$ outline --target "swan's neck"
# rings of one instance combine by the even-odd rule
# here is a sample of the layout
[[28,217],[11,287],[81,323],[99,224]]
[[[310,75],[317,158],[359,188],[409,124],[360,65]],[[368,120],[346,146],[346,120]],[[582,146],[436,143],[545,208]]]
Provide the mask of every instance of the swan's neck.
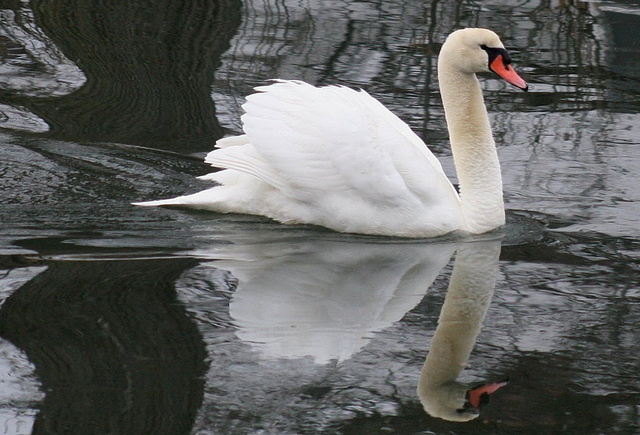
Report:
[[474,73],[464,73],[452,67],[442,56],[437,68],[441,92],[459,184],[465,230],[475,233],[480,233],[488,231],[504,224],[505,218],[500,167],[488,117],[479,82]]

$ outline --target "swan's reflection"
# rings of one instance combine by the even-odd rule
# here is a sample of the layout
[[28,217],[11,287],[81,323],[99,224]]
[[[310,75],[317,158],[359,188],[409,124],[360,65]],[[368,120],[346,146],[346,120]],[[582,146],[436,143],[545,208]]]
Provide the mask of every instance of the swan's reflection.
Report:
[[316,363],[323,364],[333,360],[342,361],[352,356],[366,345],[374,331],[380,331],[398,321],[421,301],[429,287],[457,249],[455,266],[436,332],[419,382],[418,393],[425,410],[432,416],[454,421],[466,421],[476,417],[481,403],[502,384],[491,384],[471,389],[456,381],[472,350],[494,290],[501,244],[500,240],[463,243],[358,242],[339,240],[304,239],[257,240],[210,248],[195,255],[218,260],[204,263],[185,275],[182,287],[188,282],[194,284],[194,277],[221,285],[219,269],[228,270],[237,280],[237,287],[231,296],[229,307],[230,316],[237,327],[236,335],[255,349],[265,358],[289,358],[312,357]]
[[450,243],[405,243],[347,242],[339,240],[288,240],[235,244],[199,252],[199,256],[224,259],[200,265],[193,275],[206,276],[216,268],[230,271],[239,281],[229,304],[230,314],[238,328],[237,337],[251,344],[266,358],[282,358],[313,357],[316,363],[323,364],[332,360],[343,361],[359,351],[370,339],[372,332],[382,330],[400,319],[420,302],[429,287],[449,260],[456,247]]
[[479,407],[488,401],[488,395],[504,385],[507,381],[483,385],[472,388],[456,381],[458,376],[465,366],[480,330],[495,288],[500,250],[500,241],[460,244],[457,249],[456,260],[445,300],[427,358],[422,370],[418,390],[418,394],[425,409],[430,415],[452,421],[467,421],[479,416]]

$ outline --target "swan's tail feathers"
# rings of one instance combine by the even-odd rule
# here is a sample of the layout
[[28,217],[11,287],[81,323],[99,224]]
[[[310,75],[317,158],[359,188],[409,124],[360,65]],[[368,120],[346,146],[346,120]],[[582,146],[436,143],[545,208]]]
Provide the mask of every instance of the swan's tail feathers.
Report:
[[223,190],[216,187],[193,194],[181,196],[169,199],[157,200],[131,203],[133,205],[137,206],[150,207],[169,206],[193,208],[213,208],[211,205],[221,198],[220,191]]
[[273,190],[270,186],[252,176],[234,170],[223,170],[200,177],[219,184],[213,187],[196,193],[169,199],[139,202],[133,203],[133,205],[150,207],[165,206],[170,206],[206,210],[223,213],[266,214],[261,205],[263,198]]
[[239,146],[248,144],[249,142],[247,135],[240,135],[238,136],[233,136],[220,139],[217,141],[215,146],[219,149],[234,146]]
[[136,202],[130,203],[135,206],[150,207],[180,205],[180,204],[176,202],[178,198],[172,198],[174,199],[159,200]]

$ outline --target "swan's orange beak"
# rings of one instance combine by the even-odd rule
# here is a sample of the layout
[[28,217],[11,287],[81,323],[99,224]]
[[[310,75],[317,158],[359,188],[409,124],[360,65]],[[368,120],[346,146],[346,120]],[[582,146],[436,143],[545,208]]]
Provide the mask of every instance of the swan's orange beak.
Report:
[[495,58],[491,63],[489,67],[490,69],[506,81],[511,84],[525,91],[528,91],[528,85],[515,71],[509,64],[505,63],[502,54],[498,54]]

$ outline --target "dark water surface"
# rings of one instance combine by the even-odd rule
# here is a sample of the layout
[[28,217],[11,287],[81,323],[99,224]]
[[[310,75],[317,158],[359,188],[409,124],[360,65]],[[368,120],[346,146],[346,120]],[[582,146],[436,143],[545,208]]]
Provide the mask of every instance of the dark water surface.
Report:
[[[640,433],[640,236],[640,1],[583,2],[261,1],[32,1],[0,1],[0,434],[34,433],[195,434],[558,433]],[[503,168],[508,224],[504,231],[469,240],[403,241],[339,234],[316,228],[283,226],[262,218],[131,207],[130,201],[165,198],[208,186],[193,178],[208,171],[201,158],[220,136],[240,132],[241,103],[253,87],[275,77],[364,88],[407,122],[428,143],[450,176],[454,174],[435,71],[438,48],[450,31],[472,25],[497,30],[531,89],[526,95],[487,75],[482,81]],[[447,403],[457,390],[510,378],[474,420],[464,423],[428,415],[423,405],[441,417],[461,416]],[[452,356],[471,352],[464,366]]]

